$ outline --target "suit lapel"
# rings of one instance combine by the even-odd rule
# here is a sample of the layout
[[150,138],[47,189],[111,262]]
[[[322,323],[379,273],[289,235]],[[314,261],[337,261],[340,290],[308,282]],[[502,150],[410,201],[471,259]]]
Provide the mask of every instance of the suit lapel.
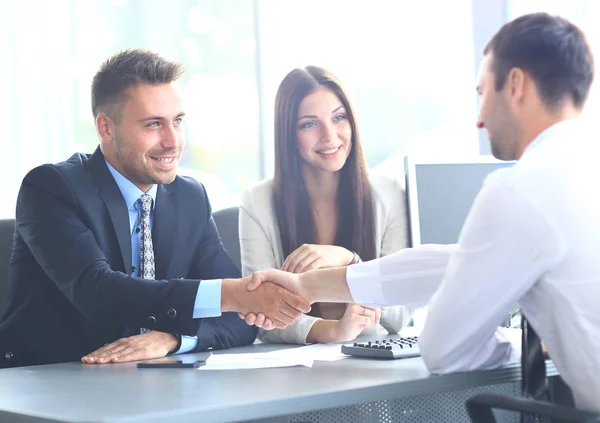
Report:
[[168,279],[172,272],[169,267],[172,262],[171,258],[174,253],[177,225],[176,205],[172,197],[175,188],[171,185],[159,185],[157,191],[156,201],[152,231],[153,244],[155,260],[155,267],[156,279]]
[[131,259],[132,255],[131,248],[131,238],[128,212],[125,201],[114,179],[107,168],[104,157],[98,147],[90,159],[89,165],[100,196],[104,202],[110,216],[123,260],[125,271],[128,275],[132,273],[132,266]]

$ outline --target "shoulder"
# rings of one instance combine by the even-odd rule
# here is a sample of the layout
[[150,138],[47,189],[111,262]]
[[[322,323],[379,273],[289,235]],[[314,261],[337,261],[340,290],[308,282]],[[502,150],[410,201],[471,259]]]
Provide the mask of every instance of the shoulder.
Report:
[[159,185],[158,191],[157,195],[162,199],[168,199],[168,201],[174,202],[179,210],[194,210],[196,214],[205,212],[212,213],[212,207],[205,188],[203,184],[193,177],[177,175],[175,179],[169,184],[163,184]]
[[68,184],[73,181],[81,182],[85,180],[85,176],[88,169],[90,155],[80,153],[76,153],[67,160],[53,164],[45,164],[38,166],[27,173],[23,181],[50,188],[58,188],[56,184]]
[[241,199],[241,207],[247,209],[254,209],[258,211],[272,210],[273,178],[268,178],[246,189],[243,193]]
[[166,185],[175,189],[179,192],[188,193],[195,193],[206,197],[206,191],[204,185],[196,179],[192,177],[188,176],[177,175],[173,183]]

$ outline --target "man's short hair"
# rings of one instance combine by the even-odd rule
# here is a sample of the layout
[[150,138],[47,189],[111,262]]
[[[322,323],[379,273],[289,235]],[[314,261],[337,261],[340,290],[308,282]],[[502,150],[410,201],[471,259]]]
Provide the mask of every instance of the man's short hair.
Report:
[[105,113],[115,120],[119,119],[122,108],[126,101],[126,91],[130,86],[142,83],[156,85],[169,83],[177,80],[184,70],[183,66],[179,63],[170,61],[151,51],[140,49],[127,49],[111,57],[104,62],[94,77],[92,84],[92,111],[95,119],[100,113]]
[[493,37],[484,49],[484,54],[493,53],[492,70],[496,79],[495,88],[499,91],[503,89],[509,72],[514,67],[520,68],[532,77],[546,106],[551,109],[558,107],[565,99],[570,98],[576,108],[582,108],[586,100],[594,75],[594,63],[591,51],[583,32],[576,26],[564,18],[543,13],[535,13],[522,16],[504,25]]

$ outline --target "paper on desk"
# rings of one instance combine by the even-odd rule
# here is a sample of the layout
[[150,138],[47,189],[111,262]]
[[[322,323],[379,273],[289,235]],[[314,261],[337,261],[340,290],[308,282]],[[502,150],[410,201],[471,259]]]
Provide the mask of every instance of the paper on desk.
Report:
[[272,356],[290,359],[308,359],[316,361],[335,361],[349,357],[349,355],[343,354],[341,351],[341,344],[315,344],[307,346],[283,349],[267,353]]
[[226,370],[249,369],[289,367],[299,366],[312,367],[313,363],[313,359],[297,357],[273,356],[270,353],[248,353],[244,354],[213,354],[207,359],[206,364],[197,370]]

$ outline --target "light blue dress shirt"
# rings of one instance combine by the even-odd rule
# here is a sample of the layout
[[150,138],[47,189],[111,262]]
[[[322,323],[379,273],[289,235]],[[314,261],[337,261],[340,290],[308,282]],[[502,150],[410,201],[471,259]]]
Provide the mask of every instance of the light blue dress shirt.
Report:
[[[131,238],[132,264],[132,276],[139,277],[141,219],[141,204],[137,201],[144,193],[134,184],[117,171],[112,165],[105,160],[107,166],[122,194],[128,207]],[[203,280],[198,289],[193,312],[193,318],[217,317],[221,315],[220,307],[221,301],[221,289],[222,279],[215,280]],[[196,348],[198,341],[197,337],[182,336],[180,349],[174,353],[176,354],[188,352]],[[153,198],[152,209],[150,216],[150,225],[153,226],[153,214],[156,202],[157,185],[152,185],[147,194]]]

